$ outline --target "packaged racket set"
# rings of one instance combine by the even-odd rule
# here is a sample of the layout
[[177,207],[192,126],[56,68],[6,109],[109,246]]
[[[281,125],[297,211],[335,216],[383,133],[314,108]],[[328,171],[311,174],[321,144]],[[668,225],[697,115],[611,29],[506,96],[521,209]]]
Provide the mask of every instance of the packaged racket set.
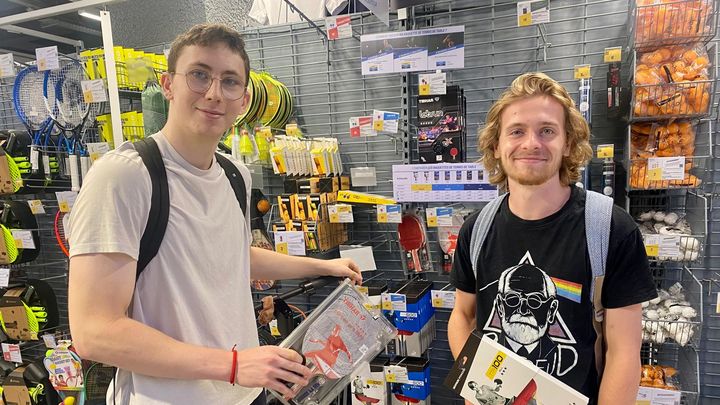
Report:
[[309,384],[303,387],[290,386],[295,395],[292,399],[284,398],[282,394],[272,391],[281,402],[287,405],[301,405],[326,404],[346,388],[351,374],[361,363],[369,361],[379,354],[396,334],[396,330],[388,320],[378,311],[367,309],[372,307],[371,301],[346,279],[342,284],[325,299],[300,326],[299,326],[278,346],[295,350],[303,356],[305,364],[314,372]]

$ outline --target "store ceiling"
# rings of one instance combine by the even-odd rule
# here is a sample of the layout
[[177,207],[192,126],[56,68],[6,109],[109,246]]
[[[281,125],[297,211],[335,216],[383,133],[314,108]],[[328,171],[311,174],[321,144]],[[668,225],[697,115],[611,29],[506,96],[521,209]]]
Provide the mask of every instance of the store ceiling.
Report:
[[[83,42],[85,48],[100,47],[102,43],[100,22],[79,15],[76,10],[68,13],[47,18],[15,24],[19,27],[30,29],[44,33],[62,37],[71,40],[79,40]],[[60,53],[72,53],[76,51],[75,46],[57,41],[32,36],[25,34],[8,32],[4,29],[0,29],[0,53],[11,52],[15,53],[22,57],[22,54],[32,55],[34,60],[35,48],[56,45]],[[70,3],[73,1],[61,0],[0,0],[0,18],[48,7]],[[99,8],[90,8],[88,12],[99,15]]]

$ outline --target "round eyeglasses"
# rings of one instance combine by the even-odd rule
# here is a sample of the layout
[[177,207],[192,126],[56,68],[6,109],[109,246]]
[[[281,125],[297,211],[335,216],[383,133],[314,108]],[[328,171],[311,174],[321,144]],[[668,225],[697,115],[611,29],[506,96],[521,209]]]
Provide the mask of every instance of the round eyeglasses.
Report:
[[508,307],[513,308],[520,306],[523,300],[526,301],[527,305],[530,309],[536,309],[540,308],[543,304],[549,301],[552,297],[545,298],[541,294],[533,293],[526,296],[521,295],[516,293],[506,293],[502,298],[505,303]]
[[237,100],[243,97],[247,88],[242,82],[239,76],[227,76],[219,78],[213,77],[206,71],[199,69],[195,69],[186,73],[176,72],[171,73],[185,76],[188,87],[194,92],[201,94],[205,94],[210,88],[214,80],[218,80],[224,97],[232,101]]

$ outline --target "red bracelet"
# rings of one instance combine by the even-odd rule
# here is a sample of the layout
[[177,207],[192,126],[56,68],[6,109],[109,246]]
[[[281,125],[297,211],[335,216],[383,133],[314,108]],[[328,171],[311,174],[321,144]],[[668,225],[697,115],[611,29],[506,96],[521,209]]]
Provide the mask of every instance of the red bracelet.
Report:
[[231,370],[230,384],[235,385],[236,374],[237,364],[237,356],[236,345],[234,345],[231,350],[233,355],[232,365]]

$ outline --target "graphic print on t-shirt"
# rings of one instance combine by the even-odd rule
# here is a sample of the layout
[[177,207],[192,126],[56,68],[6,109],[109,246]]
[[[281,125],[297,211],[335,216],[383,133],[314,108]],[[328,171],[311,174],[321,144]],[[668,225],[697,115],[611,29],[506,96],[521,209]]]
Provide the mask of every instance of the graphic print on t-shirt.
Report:
[[555,282],[545,271],[534,264],[531,254],[528,250],[518,264],[504,270],[499,279],[481,288],[479,292],[495,286],[497,291],[491,312],[483,328],[484,334],[531,361],[537,366],[551,375],[561,377],[569,372],[578,364],[578,353],[574,346],[577,342],[564,321],[559,311],[559,292]]

